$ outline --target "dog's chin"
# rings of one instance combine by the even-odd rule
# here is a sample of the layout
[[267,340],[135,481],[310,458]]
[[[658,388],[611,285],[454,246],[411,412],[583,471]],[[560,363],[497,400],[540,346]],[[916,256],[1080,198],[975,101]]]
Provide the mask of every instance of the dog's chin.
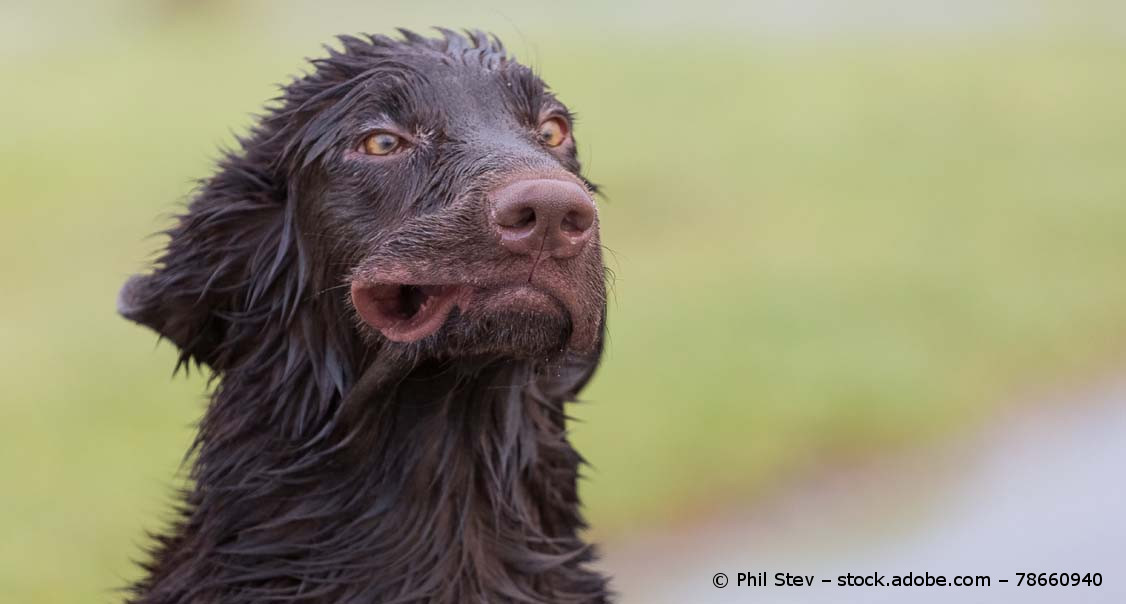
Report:
[[569,312],[557,299],[540,289],[522,284],[477,291],[467,298],[463,307],[456,308],[436,335],[436,348],[453,356],[494,356],[514,358],[539,358],[559,355],[566,350],[572,334],[572,321]]
[[531,312],[518,309],[502,309],[483,313],[477,312],[455,313],[435,336],[435,352],[453,357],[495,357],[524,359],[557,357],[566,352],[572,330],[570,318],[563,312]]

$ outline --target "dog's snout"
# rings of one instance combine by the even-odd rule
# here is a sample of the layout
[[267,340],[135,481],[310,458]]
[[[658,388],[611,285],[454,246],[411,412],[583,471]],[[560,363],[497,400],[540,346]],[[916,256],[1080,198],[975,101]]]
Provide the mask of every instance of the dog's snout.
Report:
[[559,258],[573,257],[579,253],[590,239],[596,227],[596,209],[593,201],[585,189],[576,183],[552,179],[526,179],[513,182],[493,192],[490,196],[492,221],[501,245],[512,253],[527,255],[542,253]]

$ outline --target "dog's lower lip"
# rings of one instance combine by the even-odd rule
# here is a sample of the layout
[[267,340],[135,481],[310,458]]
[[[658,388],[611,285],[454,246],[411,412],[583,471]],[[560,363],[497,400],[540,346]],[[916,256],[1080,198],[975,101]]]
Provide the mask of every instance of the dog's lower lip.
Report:
[[353,282],[351,289],[352,301],[362,320],[382,333],[387,339],[398,342],[413,342],[424,338],[436,332],[446,320],[465,288],[457,285],[419,285],[387,283]]
[[508,308],[517,308],[524,311],[541,312],[566,312],[560,301],[546,290],[526,283],[516,283],[518,284],[503,285],[480,291],[473,299],[474,307],[483,306],[486,313],[491,309],[496,310]]

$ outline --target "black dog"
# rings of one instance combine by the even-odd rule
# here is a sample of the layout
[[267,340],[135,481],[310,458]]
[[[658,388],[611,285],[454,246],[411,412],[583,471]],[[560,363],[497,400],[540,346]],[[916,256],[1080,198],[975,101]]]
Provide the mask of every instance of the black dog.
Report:
[[509,58],[496,38],[444,31],[438,40],[403,31],[404,39],[343,37],[343,48],[313,62],[313,72],[293,82],[235,151],[228,152],[181,217],[153,274],[131,278],[120,294],[120,313],[155,330],[181,348],[180,365],[209,365],[218,381],[193,448],[192,482],[177,522],[154,546],[146,578],[132,587],[133,603],[605,602],[607,580],[586,567],[595,554],[577,535],[583,527],[575,485],[581,458],[567,441],[563,406],[588,382],[601,353],[606,298],[593,187],[580,174],[569,112],[531,71]]

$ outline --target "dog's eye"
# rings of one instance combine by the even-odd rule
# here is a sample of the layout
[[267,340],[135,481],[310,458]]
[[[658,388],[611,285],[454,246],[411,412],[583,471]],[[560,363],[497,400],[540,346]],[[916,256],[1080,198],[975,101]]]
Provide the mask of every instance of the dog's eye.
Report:
[[401,138],[393,134],[385,132],[378,132],[368,135],[364,140],[362,146],[363,152],[369,155],[384,156],[392,153],[401,148],[403,142]]
[[556,147],[562,144],[566,139],[568,132],[568,127],[565,121],[561,118],[556,117],[543,121],[538,128],[538,137],[541,143],[549,147]]

